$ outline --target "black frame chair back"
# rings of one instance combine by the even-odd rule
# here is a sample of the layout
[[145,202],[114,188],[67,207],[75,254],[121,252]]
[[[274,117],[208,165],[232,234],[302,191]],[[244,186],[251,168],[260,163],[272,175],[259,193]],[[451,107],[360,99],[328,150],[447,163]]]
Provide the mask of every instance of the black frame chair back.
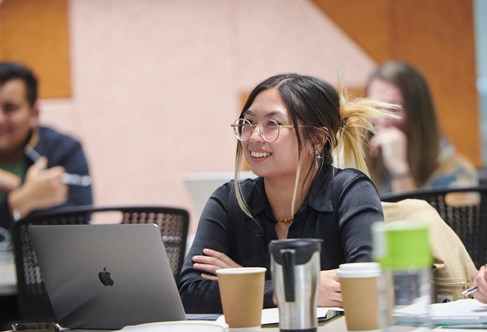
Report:
[[413,192],[383,195],[380,199],[385,202],[395,202],[407,199],[420,199],[426,201],[435,208],[441,217],[455,232],[462,241],[477,268],[487,263],[487,186],[480,187],[454,188],[420,190]]
[[[72,224],[107,223],[138,224],[154,223],[158,226],[166,249],[167,254],[175,279],[178,280],[185,254],[187,237],[189,225],[189,214],[186,210],[178,208],[153,206],[111,206],[107,207],[80,206],[76,207],[61,208],[44,213],[33,215],[18,221],[14,225],[12,236],[14,246],[17,280],[17,295],[19,311],[23,321],[54,321],[55,317],[30,241],[28,230],[29,225]],[[97,217],[107,215],[106,219],[98,221]]]

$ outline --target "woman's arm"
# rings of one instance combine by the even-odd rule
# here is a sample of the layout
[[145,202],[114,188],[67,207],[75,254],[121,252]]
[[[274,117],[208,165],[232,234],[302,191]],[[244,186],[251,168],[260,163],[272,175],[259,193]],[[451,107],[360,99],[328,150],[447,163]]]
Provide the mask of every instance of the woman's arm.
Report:
[[372,182],[365,174],[359,173],[358,175],[345,182],[337,203],[337,215],[338,219],[339,235],[344,252],[346,262],[365,262],[372,261],[372,250],[371,227],[374,222],[383,222],[384,218],[380,199],[376,189]]
[[[332,200],[336,210],[337,226],[341,245],[345,255],[345,262],[372,261],[371,225],[377,221],[383,221],[383,216],[381,203],[376,189],[369,178],[363,174],[357,171],[346,170],[338,174],[335,179],[335,185],[333,188]],[[335,269],[321,271],[320,276],[320,289],[318,301],[318,305],[323,306],[342,306],[342,300],[338,278]]]
[[201,257],[205,256],[204,249],[214,250],[227,256],[230,250],[229,243],[228,224],[226,206],[227,198],[230,193],[230,185],[224,185],[215,191],[208,201],[202,213],[194,241],[185,259],[180,277],[179,286],[179,290],[183,304],[187,313],[221,313],[222,311],[217,281],[210,277],[214,277],[214,269],[210,268],[198,269],[196,264],[205,264],[192,261],[194,257],[198,261],[202,261]]

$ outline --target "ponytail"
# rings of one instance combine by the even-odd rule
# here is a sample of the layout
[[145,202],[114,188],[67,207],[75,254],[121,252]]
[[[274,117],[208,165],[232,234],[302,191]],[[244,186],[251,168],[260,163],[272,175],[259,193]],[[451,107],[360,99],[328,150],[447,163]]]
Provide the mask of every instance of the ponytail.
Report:
[[340,164],[339,167],[351,167],[356,168],[369,175],[366,159],[365,146],[371,133],[375,131],[372,121],[374,118],[383,117],[397,118],[397,115],[385,109],[394,109],[400,106],[369,99],[365,98],[350,99],[347,89],[339,81],[337,90],[340,102],[339,110],[341,121],[339,129],[337,132],[335,144],[335,153]]

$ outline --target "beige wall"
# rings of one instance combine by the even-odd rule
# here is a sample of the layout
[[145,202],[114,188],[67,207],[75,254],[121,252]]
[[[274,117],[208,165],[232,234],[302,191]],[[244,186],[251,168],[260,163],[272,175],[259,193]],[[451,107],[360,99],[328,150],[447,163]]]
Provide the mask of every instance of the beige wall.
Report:
[[72,99],[43,100],[42,121],[82,138],[92,168],[96,204],[160,204],[184,207],[193,212],[189,195],[182,181],[184,173],[232,171],[235,141],[229,126],[239,112],[240,96],[261,80],[275,73],[293,71],[316,75],[336,83],[337,72],[344,74],[349,86],[360,86],[374,65],[373,61],[309,1],[255,0],[70,0],[69,7]]

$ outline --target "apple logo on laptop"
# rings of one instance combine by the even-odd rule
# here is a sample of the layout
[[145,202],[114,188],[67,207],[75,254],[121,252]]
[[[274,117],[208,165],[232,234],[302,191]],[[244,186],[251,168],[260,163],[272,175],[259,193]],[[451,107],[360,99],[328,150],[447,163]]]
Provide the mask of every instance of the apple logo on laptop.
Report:
[[101,282],[104,286],[113,286],[114,282],[112,278],[111,277],[110,272],[106,270],[106,267],[104,267],[102,272],[101,270],[98,275]]

